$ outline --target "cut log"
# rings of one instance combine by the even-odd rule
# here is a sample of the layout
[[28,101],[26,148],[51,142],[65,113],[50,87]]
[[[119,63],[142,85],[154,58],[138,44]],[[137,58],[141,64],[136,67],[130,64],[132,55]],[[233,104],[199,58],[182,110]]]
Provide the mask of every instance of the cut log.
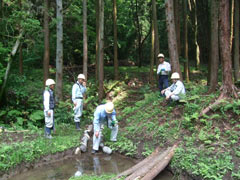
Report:
[[141,180],[151,180],[155,178],[168,164],[172,158],[177,147],[175,144],[170,150],[168,153],[168,155],[162,160],[154,166],[155,167],[151,169]]
[[143,164],[143,166],[134,172],[129,176],[124,180],[134,180],[144,176],[148,171],[149,171],[157,164],[163,159],[167,156],[171,148],[168,148],[167,150],[160,154],[159,154],[153,159],[147,163]]
[[152,161],[159,153],[159,149],[157,149],[159,148],[155,149],[155,151],[149,156],[132,167],[123,172],[118,175],[117,176],[117,177],[111,179],[111,180],[115,180],[121,178],[123,176],[127,176],[131,174],[140,168],[145,164],[147,164],[147,163]]

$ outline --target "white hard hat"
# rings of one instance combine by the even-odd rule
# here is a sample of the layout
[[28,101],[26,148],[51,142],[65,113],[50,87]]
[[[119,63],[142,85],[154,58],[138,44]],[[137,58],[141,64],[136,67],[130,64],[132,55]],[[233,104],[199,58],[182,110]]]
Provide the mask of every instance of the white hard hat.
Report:
[[164,54],[160,53],[158,54],[158,58],[164,58]]
[[105,111],[109,114],[111,114],[113,112],[114,108],[114,104],[111,102],[107,102],[109,103],[106,103],[105,107]]
[[171,76],[171,79],[180,79],[180,76],[178,72],[174,72]]
[[55,83],[56,82],[52,79],[47,79],[45,85],[46,83],[46,86],[54,85]]
[[78,77],[78,79],[84,79],[85,81],[85,75],[83,74],[79,74]]

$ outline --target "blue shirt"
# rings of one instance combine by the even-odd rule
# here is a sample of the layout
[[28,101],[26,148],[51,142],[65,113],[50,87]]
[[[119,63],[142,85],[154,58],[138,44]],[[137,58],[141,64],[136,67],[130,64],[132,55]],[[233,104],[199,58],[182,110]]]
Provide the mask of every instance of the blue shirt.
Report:
[[96,109],[96,111],[94,113],[94,122],[93,120],[94,127],[94,131],[99,131],[100,129],[100,125],[104,123],[104,121],[108,121],[110,118],[112,121],[116,121],[116,113],[115,108],[111,114],[106,113],[105,109],[105,105],[107,104],[102,104],[104,105],[99,105]]
[[84,95],[86,91],[86,87],[85,87],[82,85],[77,81],[73,86],[72,89],[72,100],[74,103],[76,99],[79,98],[83,98],[83,94]]

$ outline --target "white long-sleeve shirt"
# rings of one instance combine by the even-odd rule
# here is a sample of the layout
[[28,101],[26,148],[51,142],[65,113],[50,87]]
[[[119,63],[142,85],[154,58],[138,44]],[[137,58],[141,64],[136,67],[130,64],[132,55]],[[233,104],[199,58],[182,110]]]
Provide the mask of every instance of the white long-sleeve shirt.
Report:
[[171,86],[166,89],[170,90],[174,95],[185,94],[186,93],[184,85],[180,80],[177,80],[177,82],[172,84]]
[[74,84],[72,88],[72,101],[75,102],[76,98],[83,98],[83,94],[84,95],[86,91],[86,87],[78,83],[80,82],[76,81],[78,82]]
[[[160,75],[168,75],[168,74],[171,70],[171,66],[168,62],[164,61],[163,63],[158,65],[157,74]],[[166,71],[160,71],[164,69]]]
[[49,106],[50,99],[50,95],[49,91],[45,90],[44,93],[44,103],[43,101],[44,106],[44,110],[47,111],[50,109]]

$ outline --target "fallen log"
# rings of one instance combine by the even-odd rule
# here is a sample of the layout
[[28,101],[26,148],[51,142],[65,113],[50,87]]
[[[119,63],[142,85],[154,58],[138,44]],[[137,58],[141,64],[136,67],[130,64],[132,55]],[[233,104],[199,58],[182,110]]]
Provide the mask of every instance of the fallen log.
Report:
[[171,148],[168,148],[167,150],[160,154],[159,154],[153,159],[147,163],[145,164],[143,164],[143,166],[134,172],[129,176],[124,180],[133,180],[138,179],[142,177],[150,170],[158,163],[166,156],[167,156]]
[[151,180],[155,178],[168,164],[172,158],[177,147],[177,145],[174,145],[170,150],[168,153],[168,155],[162,160],[160,160],[162,161],[158,163],[148,172],[147,173],[141,180]]
[[117,176],[117,177],[111,179],[111,180],[115,180],[121,178],[123,176],[127,176],[131,174],[140,168],[145,164],[148,162],[152,161],[157,156],[159,152],[159,151],[158,147],[153,153],[143,160],[138,163],[132,167],[123,172],[118,175]]

